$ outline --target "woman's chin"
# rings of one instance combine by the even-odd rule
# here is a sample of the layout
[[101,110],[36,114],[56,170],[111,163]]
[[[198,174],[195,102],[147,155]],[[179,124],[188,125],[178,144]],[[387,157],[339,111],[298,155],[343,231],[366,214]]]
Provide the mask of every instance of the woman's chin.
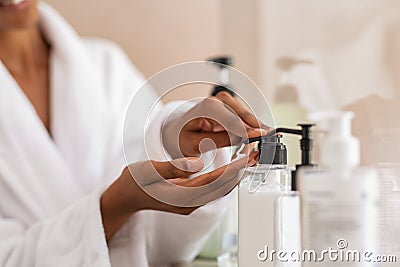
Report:
[[36,3],[36,0],[24,0],[19,2],[15,2],[15,4],[11,3],[6,0],[0,0],[0,30],[15,30],[28,28],[33,26],[37,23],[38,19]]
[[15,12],[22,11],[28,9],[31,4],[32,4],[32,0],[0,0],[0,10],[8,11],[10,12],[14,11]]

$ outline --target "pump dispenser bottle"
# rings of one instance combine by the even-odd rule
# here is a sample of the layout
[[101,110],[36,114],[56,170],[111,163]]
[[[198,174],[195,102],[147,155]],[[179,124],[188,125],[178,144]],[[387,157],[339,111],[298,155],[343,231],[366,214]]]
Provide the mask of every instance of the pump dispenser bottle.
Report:
[[281,135],[261,137],[258,145],[259,153],[259,164],[254,167],[246,168],[239,174],[242,180],[239,186],[239,227],[238,250],[238,263],[240,267],[253,266],[251,267],[264,266],[275,266],[270,254],[274,247],[274,204],[277,197],[288,189],[290,175],[290,171],[287,167],[287,155],[286,146],[280,142]]
[[[335,114],[330,114],[325,120],[328,124],[328,135],[320,143],[320,167],[316,169],[301,169],[298,174],[298,187],[301,199],[302,229],[302,249],[308,251],[314,251],[316,259],[310,260],[306,259],[303,263],[303,267],[316,266],[375,266],[365,258],[364,252],[368,251],[376,255],[379,244],[379,184],[377,172],[374,168],[359,167],[360,157],[360,148],[359,141],[351,135],[351,125],[352,113],[339,112]],[[333,257],[326,252],[330,249],[338,251]],[[354,261],[352,257],[357,257]]]
[[[296,267],[301,266],[301,262],[290,257],[279,258],[279,251],[294,252],[300,251],[301,247],[300,220],[300,199],[295,187],[296,183],[297,172],[300,168],[314,166],[311,162],[311,152],[312,148],[311,129],[314,124],[299,124],[300,129],[286,128],[278,128],[270,132],[268,136],[250,138],[243,143],[247,144],[258,141],[258,146],[260,153],[259,165],[254,168],[249,168],[244,171],[244,176],[239,188],[239,266],[256,266],[262,262],[262,266],[289,267]],[[280,142],[281,134],[288,134],[301,136],[300,145],[301,157],[301,164],[297,164],[295,170],[290,171],[287,167],[287,150],[285,145]],[[254,255],[258,247],[257,262]]]
[[[298,171],[302,168],[309,167],[315,167],[311,159],[311,155],[313,144],[311,137],[311,129],[315,124],[297,124],[302,128],[300,129],[280,128],[276,129],[277,132],[301,136],[300,142],[301,160],[301,164],[296,164],[296,168],[291,173],[291,186],[290,190],[286,190],[283,194],[277,197],[275,204],[275,222],[276,227],[275,232],[275,249],[278,251],[282,251],[285,253],[295,252],[296,253],[301,251],[301,226],[300,203],[300,197],[296,187],[297,175]],[[287,257],[284,259],[279,259],[275,260],[275,267],[301,267],[301,261],[296,257]]]

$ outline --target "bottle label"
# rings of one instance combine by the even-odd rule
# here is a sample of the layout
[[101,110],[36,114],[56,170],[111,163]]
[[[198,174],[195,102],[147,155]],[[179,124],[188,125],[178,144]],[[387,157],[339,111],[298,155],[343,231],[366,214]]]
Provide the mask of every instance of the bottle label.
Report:
[[[362,190],[355,192],[350,196],[344,197],[339,190],[333,191],[328,190],[324,191],[318,190],[317,192],[309,191],[306,196],[302,198],[303,246],[303,250],[314,250],[316,254],[321,256],[323,251],[331,249],[335,249],[342,252],[346,255],[350,253],[358,253],[359,259],[342,259],[338,258],[335,262],[328,258],[324,266],[334,265],[341,261],[343,266],[369,266],[362,258],[363,253],[369,252],[378,254],[379,242],[379,208],[377,196]],[[313,266],[313,263],[308,263],[304,266]]]

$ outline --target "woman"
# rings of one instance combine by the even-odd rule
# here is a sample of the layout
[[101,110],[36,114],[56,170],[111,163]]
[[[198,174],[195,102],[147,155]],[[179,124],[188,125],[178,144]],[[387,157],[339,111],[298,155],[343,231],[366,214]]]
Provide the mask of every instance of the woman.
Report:
[[[0,0],[0,230],[0,266],[146,266],[150,263],[166,263],[193,259],[208,233],[223,214],[224,199],[203,207],[177,207],[163,203],[147,195],[134,181],[123,160],[122,135],[124,116],[130,100],[143,80],[118,47],[106,41],[80,38],[64,20],[51,8],[43,3],[37,7],[36,0]],[[189,159],[177,159],[174,163],[147,161],[131,164],[130,168],[147,177],[154,174],[147,169],[152,164],[159,174],[181,186],[194,186],[203,185],[218,178],[225,167],[189,180],[185,178],[202,168],[201,161]],[[229,145],[227,132],[218,130],[212,122],[199,118],[183,127],[179,140],[183,156],[192,156],[199,153],[198,148],[202,138],[208,137],[214,140],[219,147]],[[266,130],[259,130],[258,121],[252,116],[234,99],[227,94],[221,93],[217,98],[239,114],[240,118],[229,111],[219,100],[202,102],[189,111],[213,108],[224,114],[227,121],[241,122],[246,128],[245,135],[254,136],[264,134]],[[153,131],[160,131],[163,117],[157,115],[158,119],[149,124]],[[132,143],[143,139],[139,131],[132,131]],[[146,101],[153,104],[157,96],[148,90]],[[254,158],[238,160],[245,164],[254,164]],[[135,122],[134,129],[143,129],[143,125]],[[137,155],[137,161],[146,159],[144,155]],[[158,141],[154,139],[154,147],[161,147]],[[232,164],[233,171],[238,171],[238,165]],[[166,146],[169,152],[176,153],[173,148]],[[177,134],[170,130],[170,138]],[[178,117],[174,123],[181,124]],[[185,170],[174,167],[185,166]]]

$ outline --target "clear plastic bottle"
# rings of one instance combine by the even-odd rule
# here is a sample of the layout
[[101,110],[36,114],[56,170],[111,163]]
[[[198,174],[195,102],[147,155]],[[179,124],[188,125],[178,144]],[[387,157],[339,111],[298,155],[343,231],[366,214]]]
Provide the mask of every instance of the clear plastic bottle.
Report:
[[[239,266],[273,266],[273,260],[269,258],[269,252],[274,249],[275,223],[274,216],[275,202],[277,197],[285,192],[285,185],[289,178],[290,173],[285,165],[278,165],[260,164],[260,165],[246,169],[243,174],[243,179],[239,187],[239,249],[238,258]],[[266,255],[258,255],[260,250],[264,250]]]
[[[376,168],[358,167],[360,160],[360,154],[359,141],[351,135],[351,113],[337,113],[327,118],[329,134],[320,142],[320,168],[311,170],[301,169],[298,176],[298,182],[301,199],[302,229],[302,250],[315,251],[316,260],[307,260],[303,261],[303,267],[316,266],[374,266],[374,262],[367,262],[364,258],[366,250],[377,256],[379,245],[379,182]],[[322,252],[331,248],[338,251],[336,258]],[[355,251],[356,255],[351,252]]]
[[379,164],[378,167],[380,179],[381,206],[381,251],[383,255],[393,255],[400,257],[400,163],[386,163],[384,164]]
[[274,266],[274,263],[270,256],[271,250],[274,250],[274,238],[276,229],[274,216],[275,204],[276,198],[288,189],[288,183],[290,176],[290,171],[287,167],[286,147],[279,141],[280,136],[266,137],[259,144],[260,156],[259,163],[257,166],[244,169],[240,174],[242,180],[239,186],[239,216],[238,249],[238,261],[239,267],[243,267],[250,266],[254,267],[261,266]]
[[289,254],[294,253],[301,252],[301,230],[300,199],[299,192],[287,190],[276,199],[275,208],[275,238],[274,236],[275,244],[275,250],[287,253],[286,257],[282,260],[276,258],[274,266],[277,267],[301,267],[301,261],[297,257],[293,257]]

